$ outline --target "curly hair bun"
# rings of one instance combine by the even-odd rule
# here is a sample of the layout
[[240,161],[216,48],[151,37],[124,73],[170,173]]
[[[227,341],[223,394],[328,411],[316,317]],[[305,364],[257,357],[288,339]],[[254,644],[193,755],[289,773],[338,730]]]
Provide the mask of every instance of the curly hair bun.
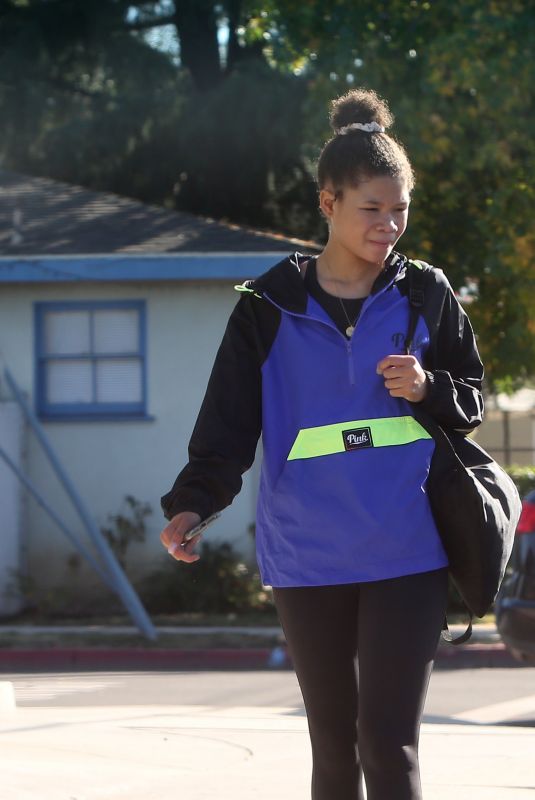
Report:
[[386,102],[373,90],[361,89],[355,89],[331,101],[329,120],[336,135],[342,128],[353,123],[366,123],[375,122],[387,129],[391,126],[394,120]]

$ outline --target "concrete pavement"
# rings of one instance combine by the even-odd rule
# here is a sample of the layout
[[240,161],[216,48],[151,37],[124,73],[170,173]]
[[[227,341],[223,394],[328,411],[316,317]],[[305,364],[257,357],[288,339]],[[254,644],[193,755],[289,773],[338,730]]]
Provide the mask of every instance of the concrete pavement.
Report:
[[[309,799],[310,757],[306,720],[300,708],[219,708],[207,706],[159,706],[0,709],[0,767],[2,800],[214,800],[267,800],[276,797],[285,800],[305,800]],[[519,800],[533,796],[535,790],[534,735],[531,728],[483,725],[465,718],[461,724],[423,724],[420,749],[425,800]]]

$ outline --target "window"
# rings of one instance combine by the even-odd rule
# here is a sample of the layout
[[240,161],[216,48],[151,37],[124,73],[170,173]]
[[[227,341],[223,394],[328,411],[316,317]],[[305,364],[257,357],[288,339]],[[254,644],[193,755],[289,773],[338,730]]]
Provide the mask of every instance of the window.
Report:
[[143,301],[89,302],[36,303],[37,406],[39,415],[48,418],[84,417],[88,418],[146,416],[145,341],[145,305]]

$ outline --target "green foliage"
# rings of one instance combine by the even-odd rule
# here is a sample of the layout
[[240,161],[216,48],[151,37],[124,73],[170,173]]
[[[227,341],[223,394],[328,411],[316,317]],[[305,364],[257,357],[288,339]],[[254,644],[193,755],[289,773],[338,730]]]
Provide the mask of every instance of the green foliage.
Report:
[[270,596],[261,584],[259,575],[243,563],[230,544],[226,543],[214,544],[204,543],[200,551],[201,560],[190,565],[180,564],[167,556],[161,567],[142,582],[138,589],[143,602],[150,614],[189,612],[218,613],[260,611],[273,611]]
[[313,215],[310,210],[317,191],[301,157],[302,132],[296,118],[306,93],[304,82],[293,77],[283,77],[261,63],[254,63],[246,69],[239,66],[218,90],[203,94],[202,103],[195,93],[191,94],[181,116],[177,139],[177,147],[181,155],[180,179],[176,190],[177,206],[185,210],[258,226],[295,230],[311,228]]
[[123,504],[123,508],[118,514],[108,514],[109,525],[101,528],[102,532],[122,567],[125,568],[127,552],[132,542],[141,542],[145,541],[146,529],[145,520],[152,512],[150,504],[139,501],[131,495],[126,495]]
[[185,76],[177,74],[169,59],[130,35],[116,32],[100,36],[74,48],[66,41],[60,55],[54,57],[43,44],[39,49],[39,39],[36,32],[34,46],[40,57],[31,60],[16,49],[5,54],[2,61],[8,68],[0,80],[0,105],[4,122],[0,138],[0,149],[6,166],[17,171],[44,175],[94,188],[137,196],[141,199],[163,201],[169,193],[168,178],[162,159],[153,157],[155,141],[172,149],[174,134],[169,135],[169,126],[176,126],[176,118],[168,109],[180,110]]
[[527,466],[511,465],[505,469],[514,482],[518,490],[521,497],[523,497],[530,492],[535,490],[535,465]]
[[7,597],[22,598],[23,604],[22,614],[35,620],[56,620],[82,618],[101,614],[105,616],[122,611],[122,607],[117,596],[99,582],[87,592],[81,592],[78,571],[79,563],[74,555],[67,558],[68,570],[60,583],[53,585],[43,585],[32,576],[18,571],[11,571],[9,584],[5,593]]
[[359,84],[374,88],[387,97],[397,117],[396,132],[408,148],[418,176],[410,227],[401,247],[445,269],[455,290],[472,280],[478,285],[477,298],[470,308],[490,386],[499,380],[521,381],[534,372],[535,356],[535,240],[531,211],[535,197],[532,87],[535,71],[531,52],[535,34],[535,16],[529,0],[482,2],[471,0],[458,4],[443,2],[341,2],[334,0],[303,5],[293,1],[249,4],[270,31],[269,57],[282,71],[289,68],[307,77],[309,87],[303,149],[312,157],[320,139],[330,136],[325,111],[328,100]]

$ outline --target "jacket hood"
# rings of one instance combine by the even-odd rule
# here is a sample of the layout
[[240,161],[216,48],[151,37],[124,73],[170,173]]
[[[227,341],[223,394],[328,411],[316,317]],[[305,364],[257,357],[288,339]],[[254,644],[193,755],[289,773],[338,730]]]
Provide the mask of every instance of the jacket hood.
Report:
[[[302,266],[309,260],[317,256],[305,255],[297,251],[283,259],[256,279],[247,280],[242,284],[235,287],[238,291],[254,293],[268,298],[282,308],[295,313],[305,313],[307,305],[307,293],[301,271]],[[382,272],[372,290],[372,294],[380,288],[377,284],[380,278],[383,286],[385,278],[396,281],[404,277],[407,258],[394,250],[387,260],[384,271]]]
[[307,295],[301,272],[301,266],[312,257],[296,252],[283,259],[256,279],[245,280],[243,284],[236,286],[236,290],[252,292],[260,296],[266,295],[279,306],[292,312],[304,313],[306,309]]

